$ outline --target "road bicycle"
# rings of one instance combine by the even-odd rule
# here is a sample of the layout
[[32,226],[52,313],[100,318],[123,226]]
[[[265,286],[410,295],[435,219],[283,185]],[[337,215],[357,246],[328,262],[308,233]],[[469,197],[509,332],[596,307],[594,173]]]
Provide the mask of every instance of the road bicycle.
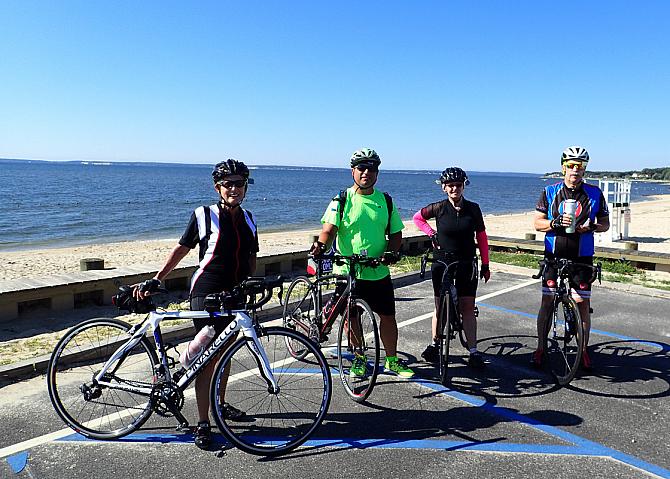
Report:
[[[476,275],[475,259],[467,260],[459,260],[445,254],[436,254],[430,249],[422,256],[420,274],[422,280],[425,276],[425,271],[428,263],[438,263],[444,266],[444,271],[442,275],[440,292],[437,303],[437,321],[438,359],[438,372],[441,384],[445,386],[448,382],[448,374],[450,341],[458,336],[462,346],[467,349],[467,342],[464,334],[462,318],[458,304],[458,296],[454,282],[454,276],[459,264],[472,270]],[[475,317],[479,312],[475,306]]]
[[576,375],[581,359],[584,348],[584,334],[583,325],[577,302],[581,300],[577,294],[572,294],[573,285],[578,288],[586,283],[593,283],[596,278],[601,282],[601,262],[594,266],[574,262],[568,259],[560,258],[551,259],[547,258],[539,262],[539,272],[531,277],[536,279],[543,278],[549,265],[556,270],[558,277],[551,305],[547,318],[546,332],[547,340],[544,350],[550,370],[557,383],[562,386],[567,385]]
[[[379,259],[356,254],[350,256],[336,255],[326,257],[312,257],[317,265],[315,279],[304,276],[296,277],[288,287],[284,305],[283,322],[285,327],[306,334],[317,345],[325,344],[337,317],[342,314],[337,337],[337,352],[339,376],[346,392],[355,402],[364,402],[372,392],[378,375],[380,352],[379,332],[376,318],[368,303],[354,294],[357,272],[364,266],[375,267],[381,264]],[[348,264],[350,272],[346,275],[337,275],[324,270],[324,265],[332,261],[339,265]],[[289,344],[289,349],[294,358],[301,359],[306,352],[300,344]],[[331,288],[337,286],[328,307],[324,308],[323,298],[324,290]]]
[[[149,313],[143,321],[133,326],[117,319],[98,318],[85,321],[70,329],[56,346],[49,363],[47,377],[49,396],[56,411],[66,424],[82,435],[97,439],[114,439],[127,435],[140,428],[154,412],[161,416],[175,418],[181,431],[190,430],[188,422],[181,412],[184,402],[184,391],[203,368],[223,352],[215,367],[210,389],[210,397],[216,423],[226,439],[242,450],[252,454],[272,456],[288,452],[306,441],[322,422],[330,404],[332,385],[329,367],[321,351],[304,335],[283,327],[263,327],[258,320],[255,311],[270,300],[274,289],[278,288],[281,297],[283,278],[252,277],[244,281],[232,291],[206,296],[205,311],[156,311],[151,298],[135,301],[130,286],[123,286],[115,297],[117,305],[132,312]],[[160,324],[164,320],[206,318],[211,317],[231,321],[194,360],[190,367],[172,371],[177,363],[165,350]],[[246,412],[248,421],[234,422],[227,419],[222,401]],[[289,342],[300,346],[305,353],[298,362],[285,346]],[[150,328],[153,336],[146,335]]]

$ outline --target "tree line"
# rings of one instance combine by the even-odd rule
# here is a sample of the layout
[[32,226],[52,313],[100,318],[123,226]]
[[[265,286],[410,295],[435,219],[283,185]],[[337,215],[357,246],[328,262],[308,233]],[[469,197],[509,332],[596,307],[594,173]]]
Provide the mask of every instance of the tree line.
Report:
[[[659,180],[665,180],[670,181],[670,167],[665,167],[661,168],[645,168],[641,170],[619,171],[588,171],[587,177],[592,178],[626,179]],[[552,177],[563,176],[561,172],[552,172],[545,175]]]

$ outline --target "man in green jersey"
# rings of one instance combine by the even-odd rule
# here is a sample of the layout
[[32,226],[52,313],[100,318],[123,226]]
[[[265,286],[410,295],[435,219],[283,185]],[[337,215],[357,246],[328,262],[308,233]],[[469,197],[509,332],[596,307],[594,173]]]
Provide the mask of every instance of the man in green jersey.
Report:
[[[402,240],[402,230],[404,226],[397,210],[383,193],[374,188],[378,175],[381,161],[378,154],[372,149],[364,148],[354,152],[351,158],[352,175],[354,184],[346,190],[346,200],[332,199],[322,218],[322,231],[312,247],[311,253],[317,255],[327,251],[335,238],[338,252],[346,256],[358,254],[381,259],[382,265],[375,267],[362,267],[356,281],[356,294],[367,302],[380,317],[380,335],[386,354],[385,369],[389,372],[405,378],[411,378],[415,373],[397,358],[398,331],[395,315],[394,291],[388,264],[397,261]],[[352,374],[365,374],[364,364],[357,364],[355,358],[352,367]],[[334,272],[338,274],[347,274],[348,265],[336,265]],[[389,215],[389,204],[392,210]]]

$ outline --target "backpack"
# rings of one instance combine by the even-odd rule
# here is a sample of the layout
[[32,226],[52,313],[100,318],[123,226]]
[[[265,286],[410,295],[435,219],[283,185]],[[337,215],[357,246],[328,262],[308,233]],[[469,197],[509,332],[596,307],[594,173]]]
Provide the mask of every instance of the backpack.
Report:
[[[390,235],[390,227],[391,217],[393,209],[393,205],[392,198],[387,192],[383,192],[386,202],[388,214],[388,218],[385,235],[388,236]],[[339,216],[340,222],[342,221],[344,210],[346,204],[347,196],[347,189],[340,191],[337,196],[332,199],[338,201],[340,206],[339,211]]]

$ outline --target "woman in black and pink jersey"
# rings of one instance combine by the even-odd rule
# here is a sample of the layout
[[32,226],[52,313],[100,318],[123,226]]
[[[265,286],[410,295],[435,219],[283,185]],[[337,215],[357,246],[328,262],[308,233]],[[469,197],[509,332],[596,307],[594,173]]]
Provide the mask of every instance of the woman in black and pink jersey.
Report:
[[[482,215],[479,205],[464,198],[463,194],[464,188],[469,182],[467,175],[461,168],[453,167],[444,170],[436,183],[440,184],[448,199],[427,205],[414,215],[413,220],[419,229],[431,237],[436,257],[450,258],[450,261],[463,260],[471,260],[471,267],[464,263],[458,265],[455,275],[455,284],[458,294],[458,302],[463,321],[463,327],[470,355],[468,363],[471,367],[480,368],[486,366],[482,355],[477,349],[477,328],[475,312],[475,299],[478,281],[477,269],[476,246],[480,251],[482,263],[478,276],[487,282],[490,278],[488,240]],[[439,356],[437,336],[437,318],[435,310],[432,322],[432,341],[421,355],[427,362],[437,362]],[[440,290],[444,266],[439,263],[432,263],[432,277],[436,308]],[[426,220],[435,218],[437,231],[432,228]]]

